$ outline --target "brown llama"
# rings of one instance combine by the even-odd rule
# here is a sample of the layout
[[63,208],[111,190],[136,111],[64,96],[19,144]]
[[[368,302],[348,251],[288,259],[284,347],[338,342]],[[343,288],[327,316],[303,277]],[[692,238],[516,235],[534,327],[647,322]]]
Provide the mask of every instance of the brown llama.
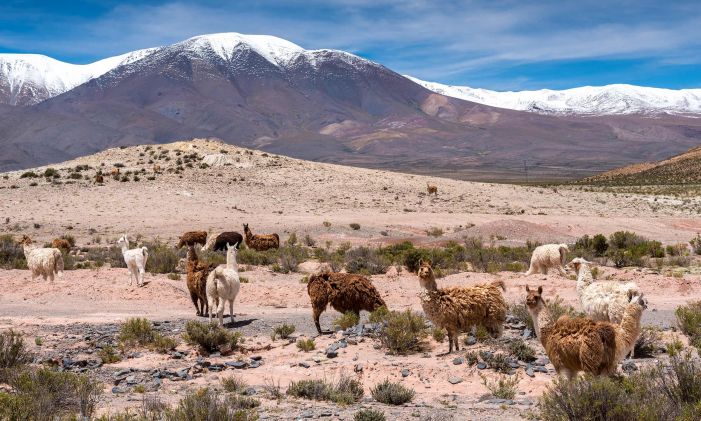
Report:
[[154,164],[153,169],[154,174],[159,174],[163,171],[162,170],[160,166],[161,165],[155,165]]
[[102,174],[96,174],[94,177],[94,183],[97,184],[103,184],[104,182],[104,178]]
[[500,280],[494,281],[490,284],[461,287],[438,288],[436,282],[431,262],[421,260],[418,272],[420,284],[423,289],[419,296],[426,317],[437,327],[447,331],[449,342],[448,354],[452,352],[455,345],[455,351],[459,350],[459,342],[458,338],[460,333],[470,331],[473,327],[482,326],[495,338],[501,336],[506,318],[507,306],[502,293],[505,289],[504,281]]
[[263,234],[253,235],[247,224],[243,224],[245,237],[246,246],[257,251],[264,251],[275,248],[279,248],[280,242],[278,234]]
[[359,316],[361,310],[373,311],[382,306],[387,305],[369,279],[360,275],[343,273],[322,273],[310,276],[307,288],[313,311],[314,322],[318,333],[322,333],[319,320],[321,313],[325,311],[329,304],[335,310],[341,313],[352,312]]
[[112,176],[116,176],[120,175],[120,169],[118,168],[113,168],[110,173]]
[[56,248],[60,250],[64,250],[69,251],[71,248],[70,242],[64,239],[58,238],[53,240],[52,241],[51,246],[52,248]]
[[526,306],[533,320],[536,333],[557,373],[562,374],[571,379],[580,371],[596,375],[611,375],[615,373],[617,365],[633,348],[640,334],[640,325],[642,313],[647,305],[642,293],[632,291],[621,324],[593,320],[588,318],[571,318],[566,315],[561,316],[557,321],[553,321],[549,311],[542,297],[542,286],[535,291],[526,286],[527,295]]
[[207,238],[207,231],[188,231],[179,237],[179,241],[176,247],[179,249],[186,245],[188,246],[196,244],[200,244],[202,245],[206,244]]
[[193,244],[189,244],[186,258],[187,264],[187,286],[192,301],[195,307],[197,316],[205,316],[209,313],[209,309],[206,291],[206,286],[207,278],[210,272],[216,265],[212,264],[208,265],[199,261],[198,257]]
[[204,245],[203,250],[216,251],[227,251],[227,244],[231,245],[234,244],[238,250],[243,242],[243,237],[240,233],[233,231],[227,231],[211,234],[210,233],[208,240]]
[[438,189],[436,185],[432,185],[427,182],[427,189],[428,195],[435,194],[437,197]]

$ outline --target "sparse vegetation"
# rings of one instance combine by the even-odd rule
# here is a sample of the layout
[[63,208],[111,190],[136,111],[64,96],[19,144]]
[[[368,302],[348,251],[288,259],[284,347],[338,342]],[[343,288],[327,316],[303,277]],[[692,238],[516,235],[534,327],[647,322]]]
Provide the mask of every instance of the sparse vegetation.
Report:
[[394,354],[403,355],[423,349],[428,332],[425,317],[408,309],[403,312],[393,311],[387,312],[381,322],[382,326],[380,330],[379,337],[381,343],[390,353]]
[[350,223],[349,225],[352,230],[360,230],[361,227],[360,224],[356,223]]
[[314,339],[310,338],[306,339],[301,339],[301,338],[297,340],[296,345],[298,349],[305,352],[309,352],[315,349],[316,345]]
[[0,268],[7,269],[26,269],[27,265],[22,246],[14,240],[12,236],[8,234],[0,235]]
[[513,340],[508,344],[508,348],[510,355],[519,360],[526,362],[531,362],[536,360],[536,354],[534,349],[523,340],[519,338]]
[[358,324],[360,319],[356,313],[349,311],[334,320],[333,325],[337,326],[343,330],[347,329],[354,326]]
[[701,301],[691,301],[687,305],[678,307],[675,311],[678,326],[683,333],[688,336],[691,344],[701,351]]
[[294,333],[296,329],[294,325],[283,323],[282,325],[275,327],[271,336],[272,340],[276,340],[278,337],[282,339],[288,339],[292,333]]
[[500,375],[496,381],[490,381],[486,376],[481,373],[479,375],[482,380],[482,383],[490,392],[495,398],[506,399],[513,399],[518,391],[518,383],[520,379],[518,374],[514,376]]
[[446,334],[444,329],[436,327],[431,328],[431,334],[433,338],[436,342],[441,343],[444,341]]
[[355,413],[354,417],[354,421],[386,421],[385,415],[380,411],[372,409],[362,409]]
[[654,357],[661,347],[661,341],[662,337],[660,329],[653,326],[644,326],[641,331],[641,333],[635,345],[634,354],[636,358],[647,358]]
[[363,391],[362,384],[358,381],[342,374],[339,380],[335,385],[324,380],[316,379],[308,379],[297,381],[293,381],[288,388],[286,393],[291,396],[313,400],[322,401],[331,401],[340,404],[346,405],[354,403],[361,399],[363,395]]
[[156,242],[144,244],[148,247],[148,259],[146,265],[146,271],[153,274],[166,274],[176,272],[178,263],[181,257],[173,247],[159,241],[154,241]]
[[118,362],[122,359],[114,347],[110,345],[107,345],[99,350],[97,354],[103,364],[109,364]]
[[377,401],[385,404],[394,405],[400,405],[412,401],[415,395],[415,392],[399,383],[395,383],[385,380],[371,389],[371,396]]
[[11,371],[15,369],[20,368],[32,361],[33,357],[26,347],[22,334],[11,329],[0,333],[0,383],[6,382]]
[[165,411],[165,419],[169,421],[187,421],[196,420],[219,421],[247,421],[257,419],[257,416],[253,409],[261,404],[257,399],[239,396],[225,396],[213,390],[205,388],[189,394],[179,402],[176,408]]
[[162,335],[153,329],[151,322],[143,318],[132,318],[126,320],[120,328],[119,341],[121,347],[127,349],[139,346],[148,348],[163,353],[175,348],[176,344],[174,339]]
[[245,381],[235,375],[230,377],[226,377],[221,380],[221,384],[225,391],[233,393],[241,393],[245,391],[248,387],[248,385]]
[[442,229],[438,227],[432,227],[426,231],[426,233],[428,236],[437,237],[441,237],[444,233]]
[[243,338],[241,332],[231,332],[215,323],[207,323],[191,320],[186,323],[185,328],[186,332],[182,336],[188,343],[199,346],[201,350],[209,353],[214,352],[228,353],[236,349],[239,344],[243,342]]

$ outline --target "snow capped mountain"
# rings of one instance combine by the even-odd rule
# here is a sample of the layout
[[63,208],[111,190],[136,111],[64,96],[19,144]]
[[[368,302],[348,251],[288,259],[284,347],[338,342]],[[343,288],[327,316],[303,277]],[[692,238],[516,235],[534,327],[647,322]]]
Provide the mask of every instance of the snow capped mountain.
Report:
[[12,105],[32,105],[67,91],[89,80],[100,76],[120,65],[131,63],[139,60],[156,49],[144,49],[105,59],[85,65],[78,65],[62,62],[43,55],[33,54],[0,54],[0,103]]
[[612,115],[621,114],[701,114],[701,89],[689,89],[675,90],[618,84],[595,87],[589,86],[563,90],[547,90],[508,92],[501,92],[463,86],[454,86],[420,80],[412,77],[406,76],[413,81],[436,93],[500,108],[550,114]]

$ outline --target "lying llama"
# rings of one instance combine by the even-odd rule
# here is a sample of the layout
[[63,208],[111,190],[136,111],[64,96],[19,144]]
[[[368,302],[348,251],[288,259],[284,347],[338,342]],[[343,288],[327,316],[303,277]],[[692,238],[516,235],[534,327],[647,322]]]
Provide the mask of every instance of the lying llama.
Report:
[[247,224],[243,224],[246,243],[248,247],[257,251],[264,251],[275,248],[279,248],[280,242],[278,234],[265,234],[253,235]]
[[427,189],[428,195],[433,194],[437,196],[438,189],[436,185],[432,185],[427,182]]
[[310,276],[307,287],[307,291],[312,305],[314,322],[318,333],[322,333],[319,320],[320,316],[330,304],[333,309],[341,313],[352,312],[359,316],[361,310],[373,311],[382,306],[387,306],[377,290],[369,279],[360,275],[343,273],[322,273]]
[[179,240],[176,246],[179,249],[186,245],[189,246],[196,244],[206,245],[207,239],[207,231],[188,231],[179,237]]
[[37,248],[32,245],[32,240],[26,235],[21,238],[20,244],[22,244],[24,253],[28,267],[31,271],[33,282],[37,276],[42,276],[45,282],[48,278],[53,283],[55,274],[62,278],[64,266],[63,257],[60,250],[56,248]]
[[129,271],[130,276],[129,285],[131,286],[135,278],[137,282],[137,286],[143,286],[144,284],[145,267],[148,259],[148,251],[147,247],[143,247],[134,249],[129,249],[129,242],[125,233],[116,243],[122,250],[123,257]]
[[233,304],[240,288],[240,283],[236,259],[237,243],[232,246],[227,244],[227,263],[224,265],[220,265],[210,272],[207,278],[206,285],[206,294],[208,303],[210,319],[210,324],[212,321],[215,308],[216,310],[220,325],[223,326],[223,315],[226,302],[228,301],[230,311],[231,323],[234,322]]
[[52,248],[56,248],[60,250],[64,250],[68,251],[71,249],[71,245],[69,241],[68,241],[64,239],[58,238],[51,241]]
[[586,318],[571,318],[566,315],[560,317],[557,321],[553,321],[549,311],[542,297],[542,287],[532,291],[527,285],[526,306],[534,322],[535,331],[558,374],[563,374],[571,379],[580,371],[596,375],[611,375],[615,373],[617,365],[633,348],[639,336],[642,313],[647,306],[642,294],[631,293],[629,303],[626,308],[621,325],[605,322],[599,322]]
[[483,326],[495,338],[502,334],[507,311],[507,305],[502,294],[506,287],[501,279],[485,285],[479,285],[468,287],[454,287],[438,289],[431,263],[421,260],[418,272],[420,284],[423,289],[419,296],[426,317],[437,327],[447,331],[449,342],[449,353],[453,352],[453,345],[456,351],[459,350],[458,334],[471,330],[473,326]]
[[227,244],[235,244],[238,250],[243,242],[243,237],[240,233],[233,231],[228,232],[227,231],[223,232],[210,234],[207,241],[204,245],[203,250],[216,251],[227,251]]
[[629,302],[629,293],[640,293],[636,284],[632,282],[620,283],[612,281],[594,282],[590,267],[591,263],[582,258],[574,258],[566,267],[574,269],[577,274],[577,281],[576,288],[583,311],[591,318],[598,321],[607,321],[617,324],[621,323],[626,308]]
[[569,250],[567,244],[547,244],[536,247],[533,252],[531,257],[529,270],[524,274],[527,276],[538,273],[547,274],[549,268],[555,268],[561,276],[566,276],[564,268],[566,260],[566,254]]
[[206,288],[207,278],[214,265],[207,264],[200,262],[193,243],[188,248],[186,260],[187,286],[190,293],[191,299],[195,307],[197,316],[206,316],[209,312],[209,308],[207,299]]

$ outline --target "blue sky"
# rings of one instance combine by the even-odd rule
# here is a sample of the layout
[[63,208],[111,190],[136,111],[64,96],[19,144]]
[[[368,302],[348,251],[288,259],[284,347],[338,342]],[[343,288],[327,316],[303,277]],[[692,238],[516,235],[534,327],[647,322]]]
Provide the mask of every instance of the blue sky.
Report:
[[432,81],[501,90],[552,88],[559,89],[585,85],[624,83],[673,88],[701,87],[701,4],[698,0],[661,2],[644,0],[516,1],[341,0],[235,1],[139,1],[125,0],[27,1],[5,0],[0,4],[0,52],[39,53],[73,63],[84,63],[133,50],[173,43],[195,35],[218,32],[277,35],[310,49],[321,48],[343,49],[379,62],[396,71]]

